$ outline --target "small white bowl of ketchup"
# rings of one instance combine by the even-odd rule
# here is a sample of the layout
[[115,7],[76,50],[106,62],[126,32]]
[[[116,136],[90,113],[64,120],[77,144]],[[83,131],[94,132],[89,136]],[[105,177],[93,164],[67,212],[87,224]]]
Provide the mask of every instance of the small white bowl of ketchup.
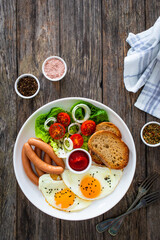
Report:
[[82,174],[89,170],[90,166],[91,168],[92,160],[91,156],[86,150],[79,148],[75,148],[77,149],[72,150],[68,156],[67,155],[66,162],[67,168],[74,173],[78,174]]

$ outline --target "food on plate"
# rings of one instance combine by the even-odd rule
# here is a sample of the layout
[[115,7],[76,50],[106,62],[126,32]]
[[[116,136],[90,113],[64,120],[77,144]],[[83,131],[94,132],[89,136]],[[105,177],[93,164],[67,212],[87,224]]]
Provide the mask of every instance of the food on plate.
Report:
[[[85,104],[79,104],[75,106],[72,111],[72,117],[74,120],[75,121],[79,123],[83,123],[85,121],[90,118],[91,112],[90,108]],[[85,114],[83,115],[85,116],[81,116],[80,120],[78,116],[78,118],[76,118],[76,112],[78,109],[82,109],[82,112],[83,110]]]
[[63,180],[53,180],[51,176],[49,174],[45,174],[39,178],[39,188],[46,200],[52,207],[65,211],[69,212],[78,211],[83,209],[87,207],[91,204],[91,201],[84,200],[75,195],[64,183]]
[[[46,153],[44,153],[44,157],[43,158],[44,162],[48,163],[48,164],[52,165],[52,161],[48,154]],[[39,177],[43,175],[44,174],[46,173],[38,168],[39,167],[34,166],[35,168],[35,170],[37,174]],[[40,148],[35,147],[35,152],[40,159],[42,159],[42,150],[38,149]]]
[[[121,138],[121,136],[122,138],[121,133],[117,126],[116,127],[113,123],[109,122],[101,122],[103,123],[98,123],[100,124],[96,125],[96,130],[95,130],[96,132],[102,130],[106,130],[112,132],[117,135],[117,136]],[[90,150],[90,152],[92,159],[95,163],[103,165],[104,164],[100,158],[100,157],[95,154],[95,153]]]
[[63,175],[62,173],[62,178],[66,186],[79,197],[86,200],[93,200],[102,198],[110,194],[115,188],[118,184],[122,176],[122,170],[115,170],[107,168],[108,167],[91,166],[91,167],[86,173],[78,174],[71,172],[68,170],[64,170]]
[[68,127],[68,132],[70,135],[77,134],[75,133],[80,134],[81,132],[81,125],[78,123],[71,123]]
[[105,164],[101,161],[100,157],[99,157],[93,152],[89,149],[89,152],[92,158],[92,162],[93,161],[98,164],[103,165]]
[[96,132],[90,137],[90,138],[88,142],[88,146],[91,151],[95,153],[102,161],[106,166],[112,169],[122,169],[127,166],[129,159],[129,150],[126,144],[118,137],[113,133],[105,130],[100,131]]
[[[55,108],[52,108],[49,112],[41,114],[36,118],[35,125],[35,131],[36,137],[41,139],[42,140],[47,143],[51,141],[50,140],[51,137],[49,133],[49,128],[47,131],[44,126],[46,121],[50,118],[52,117],[53,118],[57,117],[58,113],[63,112],[65,111],[63,109],[58,107],[53,107]],[[53,121],[52,124],[54,123]]]
[[81,131],[83,135],[88,136],[89,136],[95,132],[96,127],[96,123],[95,122],[91,120],[86,120],[88,121],[83,122],[81,126]]
[[51,165],[52,164],[52,160],[51,159],[47,153],[44,153],[44,162],[45,162]]
[[77,150],[77,151],[72,152],[69,157],[68,162],[69,165],[73,170],[78,171],[82,171],[86,169],[88,167],[89,163],[89,158],[86,152],[85,152],[81,150]]
[[73,141],[69,138],[65,138],[63,142],[64,144],[65,149],[69,151],[71,151],[73,148]]
[[65,127],[60,123],[55,123],[51,125],[49,129],[49,133],[52,138],[56,140],[58,140],[64,137],[65,133]]
[[62,112],[58,114],[57,117],[57,121],[60,123],[65,127],[67,127],[69,125],[71,120],[69,114],[65,113],[66,112]]
[[44,123],[44,129],[47,131],[49,131],[50,126],[58,120],[54,117],[51,117],[47,119]]
[[103,123],[98,123],[100,124],[96,125],[96,130],[95,131],[105,130],[108,131],[112,132],[117,135],[117,136],[121,138],[121,136],[122,138],[121,133],[117,126],[116,127],[113,123],[109,122],[101,122]]
[[[38,139],[34,138],[30,138],[28,141],[28,144],[31,145],[32,145],[39,148],[48,154],[49,156],[55,163],[63,168],[65,167],[63,160],[57,156],[50,145]],[[30,149],[28,146],[27,144],[27,148]]]
[[22,162],[24,170],[29,179],[35,184],[38,185],[38,183],[39,179],[33,171],[32,167],[31,166],[29,158],[26,156],[25,152],[25,148],[23,145],[22,152]]
[[[109,120],[108,116],[106,111],[97,107],[90,103],[85,101],[78,101],[78,102],[74,104],[71,108],[69,112],[68,112],[63,109],[59,107],[53,107],[49,112],[41,114],[36,118],[35,125],[35,131],[36,137],[42,139],[44,142],[49,143],[52,139],[49,133],[50,132],[46,130],[44,126],[45,122],[48,119],[52,117],[56,118],[56,121],[59,113],[64,112],[68,113],[71,117],[73,115],[73,111],[74,107],[80,104],[84,104],[79,106],[78,106],[74,113],[75,117],[75,119],[82,121],[82,123],[88,119],[85,120],[85,114],[84,105],[90,109],[90,115],[88,120],[92,120],[97,124],[103,122],[108,122]],[[73,123],[77,125],[77,128],[79,123],[80,122],[75,121],[72,117],[71,121],[71,125]],[[76,131],[71,134],[79,133],[81,132],[76,132]],[[70,134],[69,131],[68,129],[68,133]],[[78,130],[80,129],[79,127]]]
[[[65,111],[64,109],[57,107],[52,108],[49,112],[41,114],[36,118],[35,125],[35,133],[37,138],[31,138],[24,144],[22,152],[22,160],[25,172],[32,182],[38,185],[39,179],[39,187],[49,205],[56,208],[67,212],[80,210],[89,206],[93,200],[99,199],[105,197],[113,191],[119,182],[122,176],[122,169],[127,165],[129,157],[129,151],[127,146],[121,139],[121,134],[118,128],[114,124],[109,122],[108,116],[106,111],[84,101],[79,101],[73,105],[69,111]],[[34,164],[37,175],[33,171],[30,161]],[[67,166],[65,169],[65,161]]]
[[[36,147],[35,146],[35,150],[34,150],[37,155],[41,160],[42,157],[42,150]],[[39,167],[34,166],[35,168],[35,170],[38,176],[41,176],[45,173],[43,171],[38,168]]]
[[[71,107],[70,111],[72,114],[72,116],[75,115],[75,119],[79,120],[77,121],[75,120],[77,123],[80,119],[81,123],[89,119],[89,120],[93,120],[96,124],[103,122],[108,122],[109,120],[107,113],[105,110],[99,108],[88,102],[83,101],[81,100],[76,103]],[[87,110],[85,112],[85,109],[80,104],[86,105],[85,106],[86,109],[88,109],[89,107],[90,111],[88,111],[89,118],[85,117],[85,114]],[[75,107],[77,107],[76,110],[75,109]],[[87,105],[88,108],[86,108]],[[74,109],[75,111],[73,111]]]
[[33,150],[31,146],[30,147],[29,143],[25,143],[24,146],[25,153],[26,155],[33,164],[41,170],[47,173],[51,173],[60,174],[64,171],[64,168],[61,166],[53,166],[46,163],[41,160],[36,154]]
[[54,174],[50,174],[50,177],[54,180],[62,180],[62,179],[61,175]]
[[83,137],[79,134],[74,134],[70,137],[71,141],[72,139],[73,145],[74,150],[75,148],[79,148],[82,147],[83,143]]

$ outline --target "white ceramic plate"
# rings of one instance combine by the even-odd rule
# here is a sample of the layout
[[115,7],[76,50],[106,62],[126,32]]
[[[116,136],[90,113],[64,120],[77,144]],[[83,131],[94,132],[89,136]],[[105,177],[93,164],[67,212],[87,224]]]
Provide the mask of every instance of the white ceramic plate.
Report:
[[[49,103],[41,107],[36,112],[32,114],[24,124],[21,129],[18,135],[15,143],[14,150],[13,161],[15,174],[19,185],[21,189],[30,202],[42,211],[47,214],[54,217],[66,220],[84,220],[88,219],[93,218],[102,214],[109,210],[117,204],[123,197],[126,193],[132,181],[135,172],[136,164],[136,154],[135,145],[131,134],[128,128],[124,122],[113,110],[99,102],[90,99],[82,98],[64,98]],[[123,175],[120,182],[116,188],[113,193],[106,197],[95,201],[87,208],[78,212],[73,212],[69,213],[62,211],[57,210],[48,205],[45,200],[42,194],[38,189],[38,187],[31,182],[26,175],[23,168],[22,164],[21,155],[21,151],[24,143],[31,137],[35,137],[35,129],[34,131],[35,124],[35,120],[40,114],[48,112],[52,107],[60,107],[65,110],[69,110],[73,104],[80,100],[87,101],[100,108],[106,110],[109,116],[109,120],[115,124],[120,130],[122,134],[122,138],[129,148],[130,153],[129,156],[129,162],[127,166],[124,170]]]

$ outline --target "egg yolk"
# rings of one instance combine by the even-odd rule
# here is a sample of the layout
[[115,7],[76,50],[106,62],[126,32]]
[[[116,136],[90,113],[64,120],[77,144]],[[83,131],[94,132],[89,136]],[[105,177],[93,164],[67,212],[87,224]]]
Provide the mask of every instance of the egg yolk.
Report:
[[61,207],[62,208],[67,208],[71,206],[74,202],[75,198],[75,194],[69,189],[65,188],[67,189],[64,189],[54,194],[56,195],[54,197],[56,205]]
[[54,180],[58,180],[56,181],[61,180],[62,180],[61,176],[56,174],[50,174],[50,177]]
[[87,177],[86,177],[83,179],[82,180],[80,184],[80,188],[83,195],[87,198],[95,198],[100,195],[101,190],[101,186],[99,181],[93,177],[89,177],[91,176]]

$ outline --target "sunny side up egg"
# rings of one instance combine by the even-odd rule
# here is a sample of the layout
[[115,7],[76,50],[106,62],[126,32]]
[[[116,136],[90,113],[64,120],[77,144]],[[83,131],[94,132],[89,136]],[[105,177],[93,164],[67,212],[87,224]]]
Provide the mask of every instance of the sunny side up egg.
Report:
[[62,179],[69,189],[70,189],[79,197],[86,200],[93,200],[102,198],[108,195],[112,192],[113,192],[116,187],[118,184],[122,176],[122,170],[116,170],[110,169],[106,167],[91,166],[91,167],[86,173],[82,174],[77,174],[73,173],[68,170],[65,170],[62,175]]
[[83,209],[87,207],[91,204],[91,201],[88,201],[81,199],[74,194],[64,183],[63,180],[53,180],[50,174],[43,174],[39,179],[39,188],[49,205],[50,205],[55,208],[65,211],[69,212],[82,210]]

